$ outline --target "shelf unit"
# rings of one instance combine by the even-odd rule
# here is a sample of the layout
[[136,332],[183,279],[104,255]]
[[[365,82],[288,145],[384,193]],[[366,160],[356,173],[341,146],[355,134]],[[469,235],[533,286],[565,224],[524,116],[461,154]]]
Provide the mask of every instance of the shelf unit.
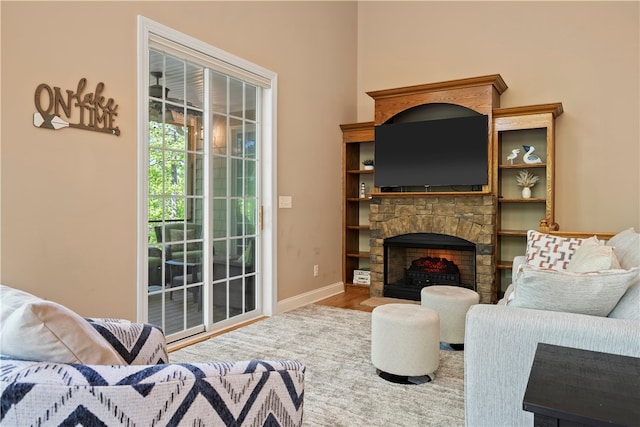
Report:
[[[525,254],[527,229],[556,232],[554,199],[555,143],[555,130],[556,118],[563,113],[562,103],[553,103],[518,107],[500,108],[500,95],[508,88],[499,75],[492,75],[377,91],[366,93],[375,100],[374,121],[340,125],[343,136],[343,222],[342,233],[343,283],[354,284],[354,270],[374,267],[376,278],[372,282],[376,291],[380,291],[378,241],[372,239],[369,221],[371,197],[377,202],[380,198],[399,197],[403,198],[452,196],[456,197],[490,195],[495,203],[492,207],[489,237],[481,242],[484,246],[491,244],[490,264],[485,275],[491,275],[485,290],[487,298],[501,297],[511,279],[511,269],[513,256]],[[374,188],[374,171],[363,170],[362,160],[373,158],[375,125],[383,124],[396,115],[413,108],[430,104],[454,104],[489,116],[489,183],[479,192],[416,192],[380,193],[380,189]],[[523,198],[521,190],[516,183],[517,172],[526,169],[541,178],[534,187],[530,198]],[[523,145],[533,146],[543,162],[535,164],[525,164],[522,157],[525,153]],[[512,165],[506,157],[515,149],[521,149]],[[366,188],[365,198],[360,196],[360,186],[364,181]]]
[[[498,294],[502,295],[510,281],[513,256],[525,254],[527,230],[532,229],[538,230],[543,222],[553,230],[557,230],[558,226],[555,222],[554,197],[555,145],[555,120],[564,111],[561,103],[545,104],[493,110],[493,159],[494,163],[493,190],[498,198],[498,205],[496,226],[497,282]],[[532,198],[522,198],[521,189],[516,183],[516,176],[520,170],[528,170],[539,177],[539,181],[532,189]],[[525,153],[523,145],[536,147],[534,153],[540,157],[543,162],[535,164],[527,164],[522,160]],[[520,152],[511,164],[507,157],[513,150],[519,148]]]
[[[365,122],[340,125],[343,133],[343,151],[342,155],[343,185],[343,225],[342,229],[343,277],[344,284],[354,284],[354,270],[361,269],[369,269],[370,261],[369,207],[371,199],[371,194],[374,190],[373,185],[374,170],[364,170],[362,163],[365,159],[374,159],[374,122]],[[365,183],[365,197],[360,197],[362,183]]]

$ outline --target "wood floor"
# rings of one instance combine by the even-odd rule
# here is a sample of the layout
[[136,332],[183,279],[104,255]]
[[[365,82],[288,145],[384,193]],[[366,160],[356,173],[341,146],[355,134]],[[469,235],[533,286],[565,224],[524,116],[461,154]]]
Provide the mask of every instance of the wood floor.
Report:
[[360,303],[370,297],[370,288],[367,286],[359,286],[347,285],[343,294],[338,295],[316,302],[316,304],[342,308],[345,308],[370,312],[374,309],[371,307],[360,305]]

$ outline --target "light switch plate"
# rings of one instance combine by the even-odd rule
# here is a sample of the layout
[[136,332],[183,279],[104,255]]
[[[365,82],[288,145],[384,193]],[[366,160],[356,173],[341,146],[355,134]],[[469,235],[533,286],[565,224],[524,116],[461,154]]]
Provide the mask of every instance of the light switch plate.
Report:
[[292,197],[290,196],[279,196],[279,208],[292,208]]

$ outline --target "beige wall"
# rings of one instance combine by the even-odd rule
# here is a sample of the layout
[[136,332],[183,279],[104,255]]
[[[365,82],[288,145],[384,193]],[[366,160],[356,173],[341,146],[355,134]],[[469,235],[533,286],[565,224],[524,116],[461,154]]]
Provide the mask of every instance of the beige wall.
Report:
[[359,2],[358,22],[358,121],[373,120],[373,100],[364,93],[369,91],[499,73],[510,88],[501,97],[501,106],[506,107],[562,101],[565,113],[557,120],[556,219],[563,230],[590,231],[615,231],[633,226],[640,230],[640,132],[639,2],[432,2]]
[[[510,88],[502,96],[503,107],[562,101],[566,112],[558,121],[557,218],[563,229],[612,231],[633,225],[640,230],[639,163],[639,86],[638,3],[476,2],[238,2],[1,2],[1,219],[0,268],[2,282],[69,305],[85,315],[135,318],[136,148],[136,18],[138,13],[272,70],[279,74],[278,131],[278,194],[293,196],[293,209],[278,211],[278,300],[282,300],[340,282],[341,136],[338,124],[373,119],[373,102],[364,92],[500,72]],[[32,127],[33,93],[40,82],[72,89],[83,76],[93,85],[102,80],[107,94],[118,102],[120,137],[72,129],[52,131]],[[312,278],[312,265],[320,264],[320,278]]]
[[[356,53],[356,4],[345,2],[139,2],[2,2],[2,12],[2,190],[2,257],[1,262],[2,282],[68,305],[84,315],[135,318],[136,296],[136,22],[138,13],[278,73],[278,193],[293,196],[293,209],[278,212],[278,300],[282,300],[341,281],[341,145],[340,123],[355,121]],[[107,95],[119,104],[117,122],[122,132],[120,137],[75,129],[52,131],[33,127],[34,90],[42,82],[72,90],[83,76],[91,86],[104,81]],[[320,264],[320,277],[313,278],[313,264]]]

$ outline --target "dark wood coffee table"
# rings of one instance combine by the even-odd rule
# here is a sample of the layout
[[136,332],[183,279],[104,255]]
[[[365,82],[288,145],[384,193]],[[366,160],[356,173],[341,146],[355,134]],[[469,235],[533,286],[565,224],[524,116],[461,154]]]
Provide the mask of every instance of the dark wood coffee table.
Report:
[[640,358],[631,357],[539,343],[537,348],[523,402],[523,409],[534,413],[534,426],[572,426],[640,426]]

